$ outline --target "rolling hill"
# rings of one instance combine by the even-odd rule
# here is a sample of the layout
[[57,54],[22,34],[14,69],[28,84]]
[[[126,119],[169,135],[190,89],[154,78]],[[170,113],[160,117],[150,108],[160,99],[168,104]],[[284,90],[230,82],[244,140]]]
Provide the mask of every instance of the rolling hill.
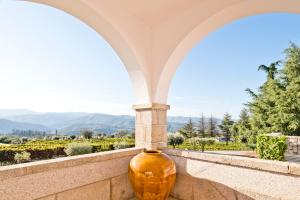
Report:
[[49,128],[39,124],[24,123],[20,122],[15,122],[10,120],[4,119],[0,119],[0,132],[3,133],[11,133],[13,129],[26,130],[34,130],[43,131],[47,131],[51,130]]
[[[113,115],[98,113],[69,112],[63,113],[44,113],[36,112],[28,110],[0,110],[0,118],[2,118],[0,121],[0,133],[7,133],[14,129],[18,129],[54,132],[58,130],[59,133],[64,134],[79,134],[82,129],[89,129],[93,130],[97,132],[102,132],[108,134],[114,133],[118,130],[134,130],[135,121],[134,116],[124,115]],[[182,127],[190,118],[188,117],[176,116],[178,117],[170,116],[168,119],[168,131],[175,131]],[[191,118],[193,122],[199,121],[199,118]]]

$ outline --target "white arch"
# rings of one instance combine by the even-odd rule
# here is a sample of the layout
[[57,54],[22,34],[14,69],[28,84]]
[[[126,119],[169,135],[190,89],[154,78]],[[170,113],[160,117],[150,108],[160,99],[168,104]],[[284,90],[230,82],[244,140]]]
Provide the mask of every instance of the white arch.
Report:
[[103,16],[99,9],[95,9],[92,5],[87,4],[91,2],[78,0],[74,1],[64,0],[24,0],[27,1],[47,5],[63,11],[79,19],[90,26],[102,36],[112,47],[116,52],[124,64],[132,82],[134,91],[136,98],[136,103],[140,103],[149,102],[150,97],[149,92],[149,84],[146,83],[150,80],[147,80],[145,74],[148,71],[142,67],[146,66],[143,59],[132,42],[127,39],[125,30],[119,29],[122,27],[114,24],[110,21],[113,17],[109,18],[109,16]]
[[300,1],[298,0],[290,1],[292,0],[239,0],[206,19],[206,20],[196,25],[194,29],[190,30],[177,45],[173,50],[166,62],[160,74],[159,80],[157,84],[157,90],[155,98],[157,102],[167,103],[169,88],[173,78],[181,62],[184,58],[191,50],[191,49],[210,33],[227,24],[236,20],[246,17],[261,14],[278,12],[291,13],[300,13]]

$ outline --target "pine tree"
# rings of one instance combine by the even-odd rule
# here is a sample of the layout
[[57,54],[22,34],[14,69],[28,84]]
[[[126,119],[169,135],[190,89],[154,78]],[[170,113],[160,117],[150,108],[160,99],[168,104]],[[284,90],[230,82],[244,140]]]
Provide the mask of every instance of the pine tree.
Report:
[[192,121],[192,119],[189,119],[188,123],[183,126],[185,127],[182,127],[179,131],[179,133],[185,137],[186,138],[191,138],[196,136],[196,132],[194,130],[194,125]]
[[248,89],[246,90],[250,95],[252,97],[252,101],[247,104],[250,112],[252,116],[250,121],[253,131],[259,134],[262,133],[267,133],[280,131],[281,128],[279,128],[280,115],[278,111],[278,99],[279,99],[283,89],[282,85],[280,81],[277,77],[278,71],[277,67],[280,63],[280,61],[272,63],[268,66],[262,65],[258,67],[258,71],[259,70],[265,71],[267,75],[267,79],[265,83],[260,87],[257,94]]
[[[249,89],[245,90],[251,95],[252,99],[247,105],[250,112],[250,126],[249,130],[253,139],[255,134],[277,132],[281,132],[287,135],[300,135],[300,48],[292,43],[285,51],[286,58],[283,63],[283,67],[282,71],[277,68],[281,62],[279,61],[272,63],[268,66],[262,65],[257,69],[266,72],[267,76],[266,82],[260,87],[258,92],[255,93]],[[234,131],[240,131],[237,123],[233,128]]]
[[231,129],[231,130],[235,137],[235,140],[238,141],[245,143],[249,143],[247,142],[253,143],[255,140],[256,135],[252,132],[251,128],[249,111],[245,108],[243,108],[239,116],[239,120],[234,123]]
[[203,137],[204,139],[205,135],[206,125],[204,114],[202,113],[199,121],[198,134],[199,137]]
[[282,82],[285,88],[280,97],[279,102],[279,112],[281,120],[277,122],[281,130],[284,134],[295,135],[300,135],[300,48],[292,43],[289,48],[285,49],[286,58],[282,72],[282,77],[281,75]]
[[212,114],[208,121],[207,132],[207,134],[211,137],[215,137],[217,123],[214,117],[213,118]]
[[231,134],[231,127],[232,127],[234,123],[230,114],[229,113],[225,113],[224,117],[220,125],[219,124],[219,128],[223,131],[224,136],[226,140],[226,145],[228,145],[229,140],[230,142]]

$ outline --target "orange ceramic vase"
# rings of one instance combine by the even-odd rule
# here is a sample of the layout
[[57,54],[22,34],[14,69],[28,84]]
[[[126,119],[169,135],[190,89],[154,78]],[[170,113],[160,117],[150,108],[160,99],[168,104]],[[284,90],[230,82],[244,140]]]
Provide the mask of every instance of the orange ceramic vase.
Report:
[[175,165],[173,161],[170,157],[160,151],[154,151],[145,151],[139,154],[132,159],[129,165],[129,178],[132,186],[136,195],[139,200],[166,200],[170,193],[175,183],[176,177],[176,169]]

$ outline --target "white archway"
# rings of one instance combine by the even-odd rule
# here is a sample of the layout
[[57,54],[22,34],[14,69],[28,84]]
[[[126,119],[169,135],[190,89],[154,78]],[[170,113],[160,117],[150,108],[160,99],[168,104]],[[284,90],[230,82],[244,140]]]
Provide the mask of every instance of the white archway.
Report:
[[167,117],[166,113],[169,108],[167,101],[169,88],[173,77],[180,63],[188,52],[208,34],[228,23],[241,18],[258,14],[277,12],[300,13],[300,0],[187,0],[142,1],[138,0],[36,0],[26,0],[51,6],[67,12],[88,24],[104,37],[115,50],[118,54],[125,65],[133,83],[137,104],[144,104],[133,107],[136,111],[136,146],[151,148],[158,148],[162,146],[166,146],[167,139],[166,135],[167,131]]
[[245,17],[252,16],[260,14],[273,13],[300,13],[300,1],[294,1],[272,0],[267,1],[255,0],[250,1],[239,1],[225,8],[197,24],[196,26],[187,33],[177,45],[168,58],[164,67],[161,72],[159,81],[157,85],[157,92],[155,98],[158,101],[167,103],[168,94],[170,85],[175,74],[181,62],[184,58],[191,50],[195,46],[204,38],[210,33],[227,24],[234,21]]
[[136,46],[130,41],[130,37],[127,37],[126,30],[122,29],[122,26],[119,26],[115,23],[122,23],[115,20],[115,16],[113,17],[109,14],[109,10],[105,10],[105,6],[103,6],[103,13],[105,13],[105,18],[99,9],[94,9],[93,6],[88,4],[88,2],[84,2],[79,0],[71,2],[67,0],[24,0],[27,1],[42,4],[61,10],[79,19],[90,26],[102,36],[112,47],[116,52],[124,64],[129,75],[131,80],[136,98],[136,103],[142,103],[149,102],[150,97],[149,92],[149,80],[146,79],[145,73],[147,73],[147,69],[143,68],[143,66],[146,66],[142,57],[138,51]]

